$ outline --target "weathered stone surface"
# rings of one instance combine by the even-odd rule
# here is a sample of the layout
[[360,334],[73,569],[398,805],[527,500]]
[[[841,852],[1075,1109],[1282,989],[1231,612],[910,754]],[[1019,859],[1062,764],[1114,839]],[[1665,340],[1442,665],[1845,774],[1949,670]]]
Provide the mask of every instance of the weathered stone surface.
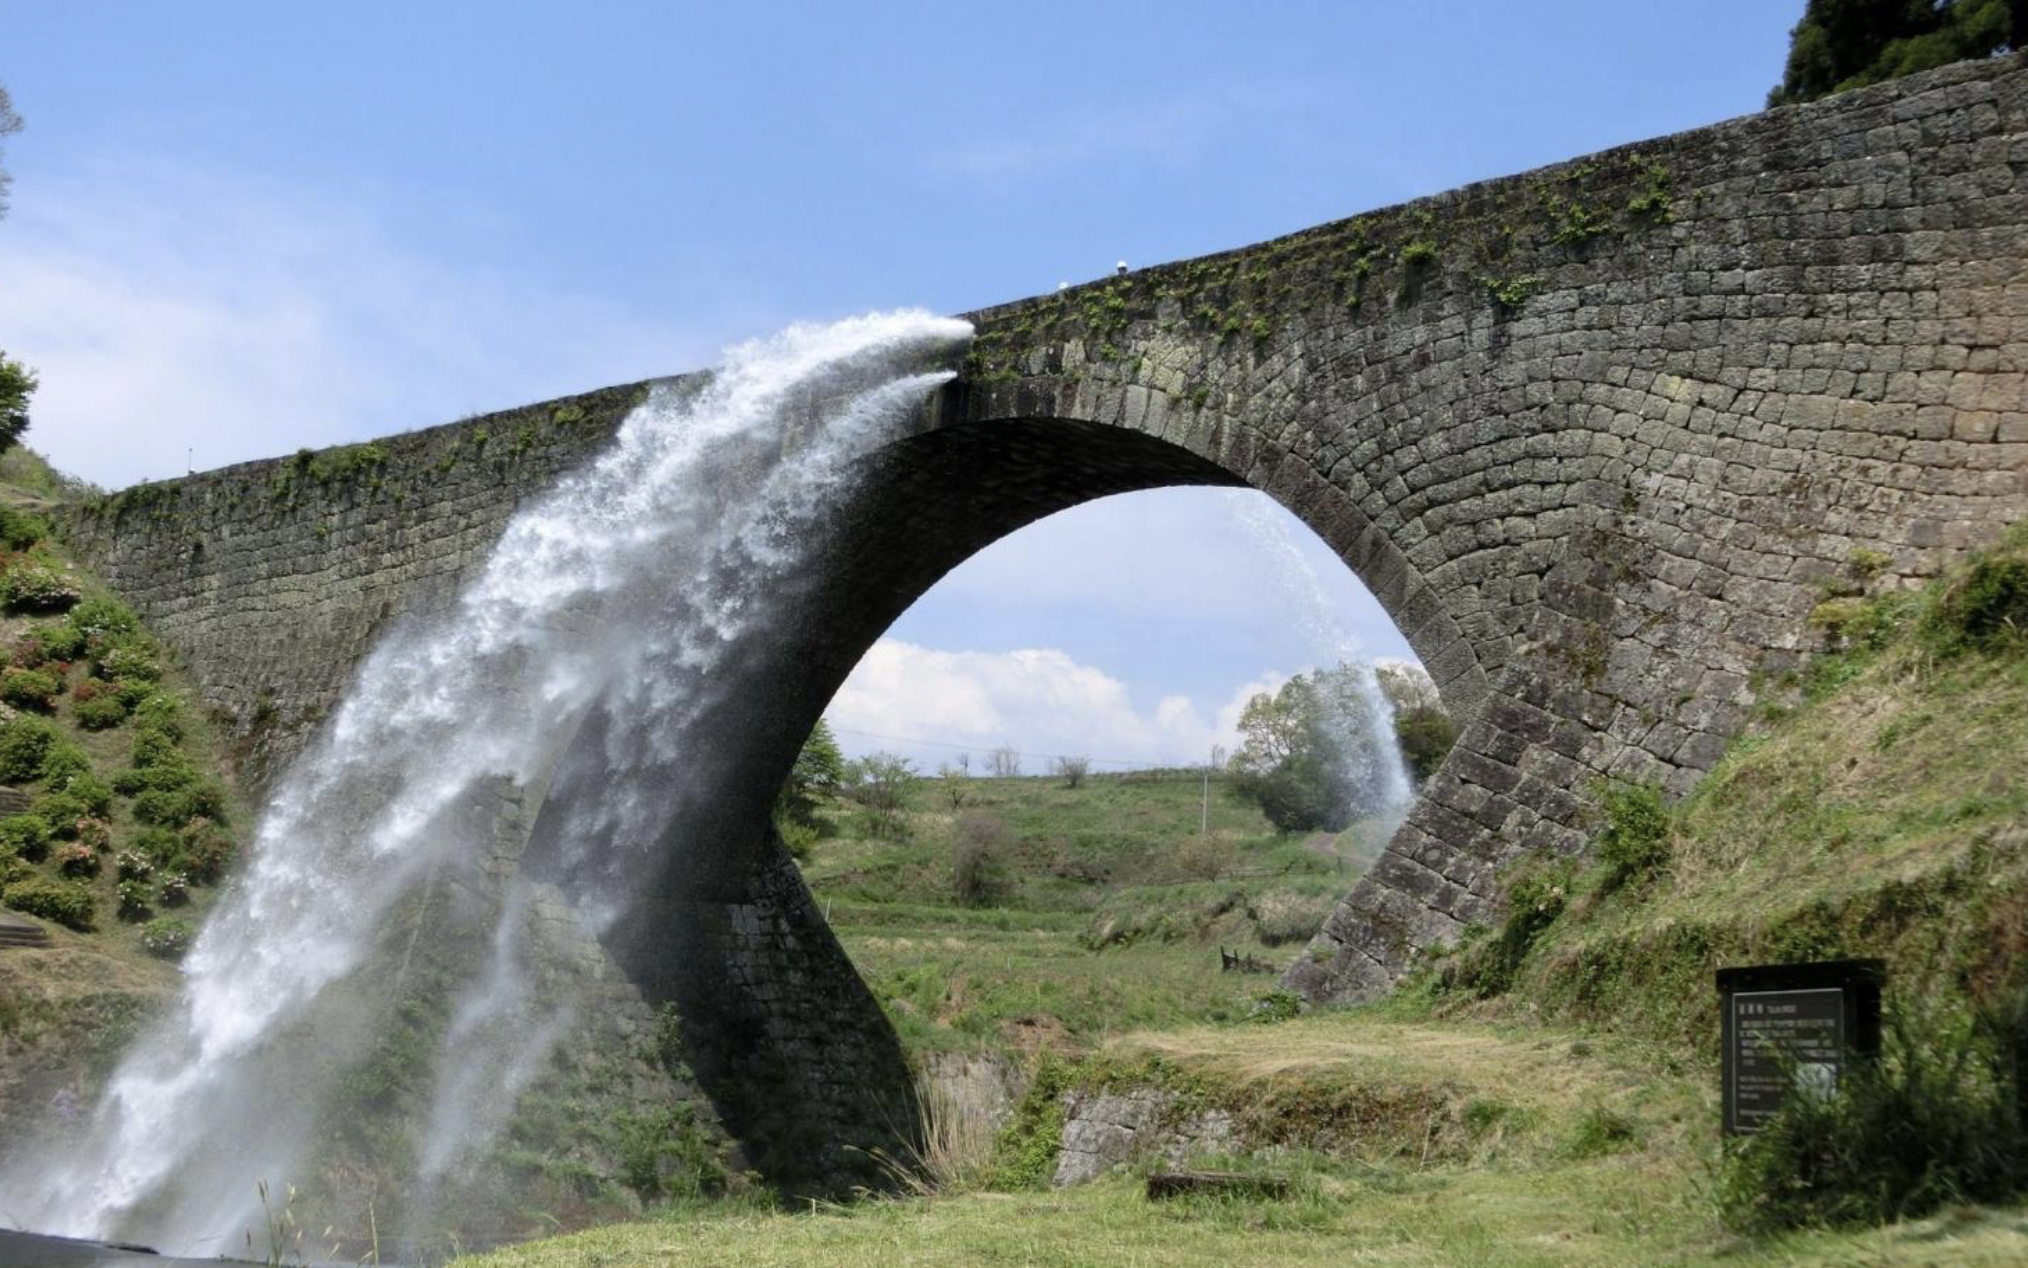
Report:
[[1157,1089],[1137,1088],[1124,1091],[1068,1095],[1062,1138],[1053,1183],[1059,1187],[1088,1182],[1123,1164],[1158,1157],[1175,1166],[1192,1156],[1232,1151],[1240,1141],[1230,1114],[1218,1109],[1185,1110],[1173,1095]]
[[[1246,484],[1269,491],[1313,527],[1391,612],[1465,724],[1462,741],[1376,865],[1285,978],[1313,998],[1356,999],[1394,982],[1416,953],[1495,911],[1499,869],[1526,850],[1581,851],[1598,781],[1651,778],[1680,794],[1708,769],[1765,682],[1812,648],[1806,614],[1861,549],[1885,557],[1885,585],[1924,579],[2028,511],[2028,149],[2028,68],[2005,58],[1957,66],[1441,195],[1247,248],[983,311],[966,372],[927,407],[914,434],[867,462],[797,584],[802,621],[740,651],[698,750],[721,794],[673,828],[645,926],[612,950],[647,999],[737,1023],[750,1050],[810,1071],[797,1094],[851,1103],[813,1118],[839,1144],[889,1144],[912,1107],[899,1076],[868,1081],[863,1062],[898,1064],[898,1049],[765,828],[767,801],[802,737],[863,650],[928,586],[978,548],[1034,519],[1096,496],[1168,484]],[[610,436],[638,389],[621,388],[389,439],[377,464],[301,456],[136,489],[66,525],[81,551],[181,653],[258,779],[291,753],[330,707],[377,630],[454,595],[515,509]]]

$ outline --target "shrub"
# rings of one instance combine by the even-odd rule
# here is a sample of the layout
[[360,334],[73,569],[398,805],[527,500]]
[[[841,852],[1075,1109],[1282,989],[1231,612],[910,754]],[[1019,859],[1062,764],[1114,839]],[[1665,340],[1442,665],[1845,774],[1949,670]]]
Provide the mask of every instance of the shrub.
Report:
[[784,845],[793,859],[806,861],[820,836],[819,828],[785,818],[777,817],[775,825]]
[[160,899],[164,906],[183,906],[188,900],[189,878],[181,873],[170,873],[162,878],[159,889]]
[[146,854],[137,850],[129,849],[119,852],[115,861],[118,876],[123,880],[148,878],[154,871],[154,861]]
[[1530,860],[1513,873],[1506,886],[1506,913],[1500,926],[1491,935],[1463,949],[1453,964],[1445,969],[1440,980],[1444,987],[1462,989],[1484,999],[1507,993],[1535,940],[1561,916],[1566,905],[1572,870],[1566,861]]
[[100,870],[100,860],[96,851],[88,844],[78,841],[72,841],[59,848],[56,853],[57,868],[64,876],[87,879],[97,876]]
[[1944,656],[2028,639],[2028,557],[1998,555],[1977,558],[1938,592],[1923,619],[1922,631],[1935,649]]
[[145,721],[137,720],[134,732],[131,762],[135,768],[146,769],[185,766],[185,760],[178,745],[178,739],[162,728]]
[[46,854],[51,835],[46,823],[33,815],[16,815],[0,819],[0,850],[6,850],[30,861],[40,860]]
[[39,516],[10,507],[0,507],[0,545],[12,551],[25,551],[49,535],[49,524]]
[[45,779],[45,785],[51,792],[60,793],[77,801],[91,817],[102,819],[109,817],[113,809],[114,793],[110,785],[87,770],[80,772],[65,772],[61,778]]
[[111,846],[111,826],[104,818],[81,818],[77,823],[77,842],[95,851],[103,851]]
[[95,672],[103,678],[136,684],[151,684],[160,679],[161,669],[153,648],[138,640],[127,639],[108,643],[95,649],[92,659]]
[[147,859],[156,866],[165,867],[173,865],[186,854],[186,843],[183,837],[168,829],[157,827],[145,827],[134,833],[130,843],[130,851]]
[[117,694],[93,698],[78,698],[74,700],[72,714],[79,726],[90,731],[108,730],[122,725],[128,717],[128,706]]
[[91,817],[91,808],[82,799],[67,793],[54,793],[39,798],[33,803],[29,812],[44,823],[53,837],[69,840],[77,839],[79,822]]
[[139,620],[131,610],[116,600],[105,598],[85,600],[72,609],[69,615],[69,622],[83,641],[97,635],[125,635],[137,633],[140,629]]
[[1834,1096],[1794,1096],[1759,1131],[1728,1148],[1715,1192],[1722,1217],[1736,1230],[1757,1233],[1800,1227],[1883,1223],[1920,1216],[1948,1203],[2004,1202],[2028,1190],[2028,1101],[2024,1101],[2020,1060],[2028,1045],[2028,1012],[2017,989],[2009,1007],[1984,1013],[1972,1024],[1953,1024],[1933,1015],[1908,1024],[1891,1018],[1881,1059],[1873,1062],[1849,1062]]
[[225,818],[225,800],[222,788],[211,781],[189,782],[176,789],[155,788],[140,792],[133,797],[132,809],[135,819],[141,823],[172,828],[181,828],[200,818],[223,822]]
[[61,687],[61,682],[55,675],[45,671],[10,667],[0,671],[0,701],[18,708],[46,712],[54,707],[55,698]]
[[123,920],[137,922],[151,914],[152,888],[144,881],[131,879],[118,882],[116,889],[116,914]]
[[44,659],[68,662],[77,660],[84,654],[86,645],[85,634],[70,622],[42,626],[25,636],[24,641],[32,639],[40,645]]
[[1289,990],[1274,989],[1257,994],[1250,1005],[1247,1014],[1248,1020],[1261,1024],[1272,1024],[1292,1020],[1301,1014],[1302,998]]
[[173,745],[181,742],[184,734],[180,703],[172,697],[158,693],[152,693],[136,702],[133,715],[137,726],[164,737]]
[[184,856],[192,879],[202,883],[214,883],[223,876],[234,854],[234,845],[230,836],[208,824],[200,830],[194,828],[186,844]]
[[75,778],[92,776],[92,766],[89,755],[79,745],[59,737],[45,752],[37,773],[44,787],[52,791],[65,791],[68,783]]
[[188,921],[179,917],[157,917],[142,927],[140,942],[148,953],[164,959],[176,959],[182,955],[190,943],[192,931]]
[[31,631],[17,639],[9,650],[7,662],[18,667],[30,669],[38,668],[48,663],[50,657],[43,641]]
[[0,904],[28,914],[41,917],[76,930],[89,931],[93,925],[97,903],[90,891],[82,886],[34,878],[8,885],[0,894]]
[[22,717],[0,723],[0,782],[17,785],[40,779],[44,759],[58,736],[49,723],[38,718]]
[[960,815],[954,828],[952,848],[952,894],[960,904],[971,906],[986,906],[1003,897],[1007,887],[1005,859],[1013,840],[1011,831],[1004,822],[990,815],[975,811]]
[[1601,867],[1599,887],[1603,893],[1629,885],[1646,884],[1667,862],[1670,850],[1670,813],[1659,788],[1653,784],[1616,785],[1605,790],[1601,800],[1608,824],[1596,842],[1596,858]]
[[38,613],[62,612],[78,603],[82,596],[73,578],[44,563],[22,560],[14,563],[0,579],[0,597],[11,610]]

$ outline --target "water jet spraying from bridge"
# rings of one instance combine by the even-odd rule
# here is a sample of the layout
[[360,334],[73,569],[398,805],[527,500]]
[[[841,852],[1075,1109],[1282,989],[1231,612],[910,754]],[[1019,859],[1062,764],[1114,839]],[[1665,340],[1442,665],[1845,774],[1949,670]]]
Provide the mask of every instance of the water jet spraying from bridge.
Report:
[[[734,640],[777,619],[767,582],[793,566],[808,530],[850,463],[895,437],[971,335],[966,323],[907,311],[802,328],[734,349],[701,390],[656,389],[631,413],[610,449],[514,518],[474,578],[433,616],[398,626],[374,649],[321,738],[282,777],[262,812],[249,859],[186,957],[180,998],[127,1052],[89,1122],[16,1154],[0,1177],[8,1217],[45,1233],[144,1239],[166,1250],[211,1254],[244,1249],[241,1230],[263,1224],[259,1180],[275,1195],[309,1174],[386,1012],[374,995],[421,972],[392,931],[395,915],[448,903],[487,912],[492,931],[439,990],[450,1011],[438,1044],[414,1069],[431,1104],[401,1157],[377,1160],[425,1196],[482,1148],[573,1018],[567,1011],[531,1016],[528,950],[531,911],[560,902],[589,934],[626,917],[633,863],[656,843],[684,789],[684,758],[668,740],[711,701],[713,669]],[[587,717],[604,718],[610,756],[598,809],[553,841],[549,883],[518,875],[534,805]]]

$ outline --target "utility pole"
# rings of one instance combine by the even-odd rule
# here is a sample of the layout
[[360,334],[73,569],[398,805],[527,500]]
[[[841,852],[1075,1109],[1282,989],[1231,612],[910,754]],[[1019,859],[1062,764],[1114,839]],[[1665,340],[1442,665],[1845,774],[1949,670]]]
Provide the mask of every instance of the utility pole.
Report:
[[1208,819],[1209,777],[1213,768],[1219,764],[1223,755],[1221,746],[1214,744],[1210,752],[1210,759],[1203,772],[1203,787],[1200,822],[1200,836],[1208,836]]

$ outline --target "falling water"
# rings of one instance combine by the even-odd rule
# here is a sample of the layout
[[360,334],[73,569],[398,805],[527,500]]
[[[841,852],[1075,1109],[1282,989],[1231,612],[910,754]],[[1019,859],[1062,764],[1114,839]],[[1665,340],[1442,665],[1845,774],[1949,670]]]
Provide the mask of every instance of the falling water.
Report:
[[1331,711],[1333,724],[1345,730],[1336,747],[1345,766],[1341,773],[1347,786],[1369,794],[1360,800],[1381,807],[1383,818],[1395,819],[1405,812],[1412,789],[1394,730],[1394,709],[1381,687],[1366,648],[1341,620],[1321,581],[1304,556],[1287,520],[1264,493],[1235,490],[1223,495],[1232,516],[1253,540],[1260,556],[1297,610],[1297,624],[1320,669],[1342,669],[1357,698],[1351,706]]
[[[44,1232],[144,1239],[188,1254],[242,1250],[242,1230],[265,1222],[258,1183],[277,1196],[310,1168],[321,1113],[373,1040],[368,969],[399,977],[412,971],[396,913],[492,886],[491,928],[444,993],[451,1001],[410,1166],[426,1190],[482,1146],[573,1019],[567,1011],[530,1026],[529,924],[543,894],[513,873],[528,813],[587,717],[629,720],[607,738],[613,759],[601,806],[560,847],[583,862],[560,895],[591,932],[625,915],[624,862],[595,856],[655,840],[681,790],[667,738],[707,703],[711,670],[733,638],[771,622],[766,581],[783,573],[843,465],[891,438],[948,371],[931,370],[971,336],[965,323],[907,311],[803,328],[733,349],[702,389],[657,388],[625,421],[609,450],[513,519],[477,577],[441,615],[391,631],[364,663],[330,726],[284,776],[262,812],[247,863],[186,956],[181,997],[123,1057],[89,1123],[17,1154],[0,1181],[7,1218]],[[805,423],[819,401],[833,401],[814,432]]]

